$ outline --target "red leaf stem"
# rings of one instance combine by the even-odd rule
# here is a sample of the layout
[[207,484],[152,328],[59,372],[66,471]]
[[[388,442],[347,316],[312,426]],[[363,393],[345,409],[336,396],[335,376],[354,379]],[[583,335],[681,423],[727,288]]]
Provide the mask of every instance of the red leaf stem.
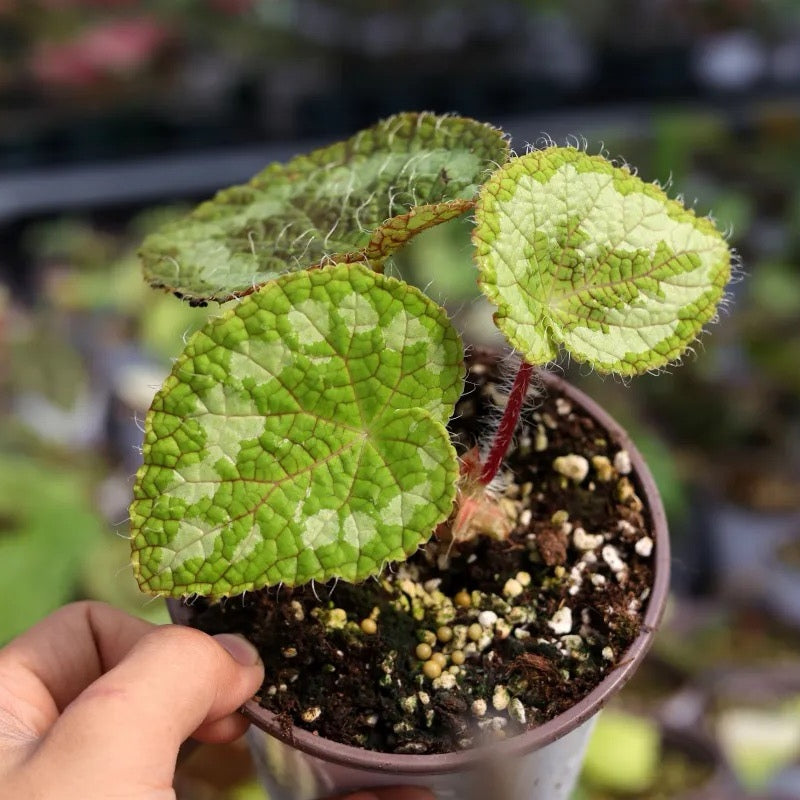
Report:
[[533,367],[523,360],[515,378],[509,397],[487,458],[480,475],[480,482],[486,486],[493,480],[511,443],[532,376]]

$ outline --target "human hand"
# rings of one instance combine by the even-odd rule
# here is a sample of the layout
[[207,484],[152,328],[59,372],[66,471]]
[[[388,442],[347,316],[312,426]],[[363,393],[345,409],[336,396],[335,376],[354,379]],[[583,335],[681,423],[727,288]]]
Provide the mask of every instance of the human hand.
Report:
[[[248,722],[235,711],[261,686],[264,668],[254,648],[243,637],[227,634],[211,637],[196,630],[172,625],[156,626],[100,603],[82,602],[63,607],[0,650],[0,781],[6,797],[69,800],[174,800],[173,779],[179,746],[190,736],[210,744],[231,741],[245,732]],[[429,800],[430,795],[415,788],[354,794],[349,800]]]

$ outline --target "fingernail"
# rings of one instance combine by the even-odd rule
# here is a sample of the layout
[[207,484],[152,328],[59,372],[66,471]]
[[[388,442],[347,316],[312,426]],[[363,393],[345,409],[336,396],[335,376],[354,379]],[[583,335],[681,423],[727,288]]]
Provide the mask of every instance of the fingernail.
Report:
[[248,641],[245,637],[239,634],[231,634],[226,633],[215,635],[213,638],[239,663],[245,666],[253,666],[261,661],[260,655],[254,645]]

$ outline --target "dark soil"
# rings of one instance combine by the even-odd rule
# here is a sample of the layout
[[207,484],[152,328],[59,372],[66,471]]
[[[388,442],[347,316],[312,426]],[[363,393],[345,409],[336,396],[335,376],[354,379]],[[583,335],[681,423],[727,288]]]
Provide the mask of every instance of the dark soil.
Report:
[[[259,647],[266,666],[266,680],[257,699],[286,721],[333,740],[360,747],[394,753],[440,753],[473,746],[485,739],[506,737],[554,718],[588,693],[617,665],[638,633],[652,580],[651,524],[639,498],[635,476],[620,474],[613,466],[619,448],[596,422],[563,398],[537,396],[523,414],[523,425],[499,479],[498,500],[515,524],[504,542],[483,534],[464,544],[433,541],[391,572],[357,586],[344,583],[265,590],[213,605],[197,601],[195,624],[207,632],[240,631]],[[475,357],[450,432],[461,455],[477,444],[487,448],[481,420],[497,418],[504,395],[494,363]],[[592,466],[580,483],[554,470],[554,458],[569,455],[585,457]],[[420,658],[416,648],[423,641],[431,646],[433,658],[422,647],[421,656],[444,668],[440,675]],[[615,463],[625,473],[624,455]]]

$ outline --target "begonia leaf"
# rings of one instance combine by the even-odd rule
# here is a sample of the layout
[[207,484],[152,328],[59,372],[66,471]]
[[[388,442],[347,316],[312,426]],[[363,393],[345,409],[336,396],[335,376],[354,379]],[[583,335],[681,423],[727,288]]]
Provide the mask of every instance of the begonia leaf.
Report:
[[463,387],[463,345],[443,310],[413,287],[357,264],[338,264],[314,270],[285,274],[246,298],[192,336],[154,402],[145,422],[144,464],[138,473],[131,510],[134,569],[142,589],[156,594],[225,596],[277,583],[293,585],[339,577],[353,582],[379,572],[385,563],[404,559],[416,550],[451,511],[459,465],[445,427]]
[[483,187],[476,208],[476,226],[473,234],[483,293],[499,308],[494,319],[509,341],[532,364],[543,364],[556,358],[562,345],[578,361],[586,362],[599,371],[632,375],[661,367],[680,357],[715,314],[730,276],[731,256],[727,243],[710,219],[698,216],[657,187],[601,157],[568,147],[550,147],[512,160],[494,174]]
[[334,261],[381,261],[421,231],[455,217],[474,207],[474,197],[489,172],[508,158],[508,144],[499,130],[467,118],[420,113],[403,113],[385,120],[347,140],[295,158],[285,164],[273,163],[246,184],[227,188],[183,218],[148,236],[140,251],[146,279],[155,287],[164,287],[192,301],[225,300],[244,295],[286,271]]

